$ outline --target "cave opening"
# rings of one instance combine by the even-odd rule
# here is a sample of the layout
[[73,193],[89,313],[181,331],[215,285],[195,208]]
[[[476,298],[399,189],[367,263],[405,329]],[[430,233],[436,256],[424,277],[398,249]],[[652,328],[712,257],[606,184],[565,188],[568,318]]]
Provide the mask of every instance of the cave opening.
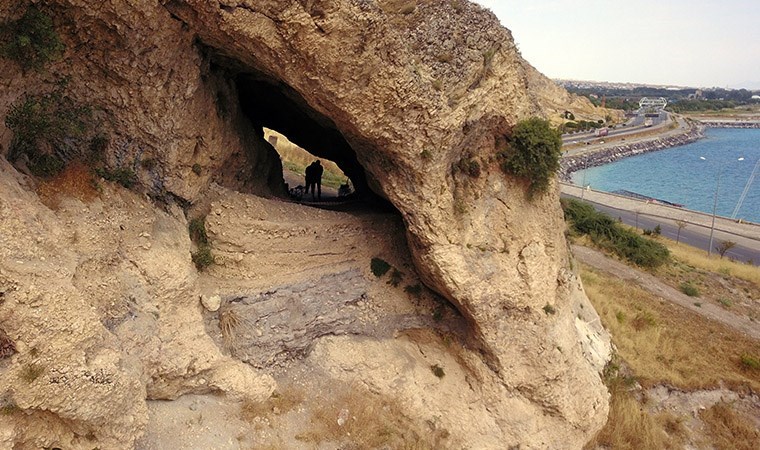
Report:
[[276,149],[283,163],[283,178],[291,189],[299,185],[306,187],[303,175],[305,167],[315,160],[320,160],[325,169],[322,179],[323,197],[336,197],[341,185],[349,181],[354,198],[373,199],[377,197],[369,188],[365,171],[359,162],[354,150],[331,119],[313,109],[299,93],[286,84],[255,73],[237,74],[236,85],[242,111],[259,135]]

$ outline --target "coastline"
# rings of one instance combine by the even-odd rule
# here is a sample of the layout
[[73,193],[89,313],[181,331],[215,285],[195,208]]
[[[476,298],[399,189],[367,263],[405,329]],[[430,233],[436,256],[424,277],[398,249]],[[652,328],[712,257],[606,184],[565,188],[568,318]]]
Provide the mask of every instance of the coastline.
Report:
[[608,164],[621,159],[642,154],[666,149],[692,143],[704,137],[704,131],[707,127],[703,122],[688,121],[689,128],[682,133],[671,136],[644,141],[602,148],[596,151],[563,157],[560,163],[559,180],[565,182],[572,183],[571,174],[576,171]]
[[760,129],[760,122],[755,121],[725,120],[705,120],[699,119],[702,125],[708,128],[722,128],[745,129]]

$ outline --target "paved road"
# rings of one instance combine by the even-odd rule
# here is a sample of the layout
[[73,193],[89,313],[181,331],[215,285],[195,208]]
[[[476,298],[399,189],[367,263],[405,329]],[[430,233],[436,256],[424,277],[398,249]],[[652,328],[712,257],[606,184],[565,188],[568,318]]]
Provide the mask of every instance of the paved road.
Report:
[[[643,115],[634,117],[625,123],[625,126],[620,126],[614,129],[610,129],[607,138],[619,136],[626,136],[651,130],[655,130],[667,126],[670,122],[670,115],[666,112],[662,112],[659,116],[653,118],[653,125],[649,127],[644,126],[644,120],[646,119]],[[581,144],[599,139],[603,140],[606,137],[597,137],[595,131],[572,134],[567,134],[562,136],[563,144],[567,145],[572,144]]]
[[[679,241],[697,248],[708,251],[710,228],[700,225],[691,223],[680,231],[680,237],[678,236],[679,232],[674,220],[650,215],[630,210],[617,208],[589,201],[596,209],[613,217],[622,219],[623,223],[642,229],[653,229],[659,224],[661,228],[661,234],[668,238]],[[760,243],[756,246],[738,244],[728,251],[725,256],[744,262],[751,261],[755,264],[760,264]],[[579,198],[571,194],[563,193],[561,197],[570,198]],[[714,237],[713,246],[714,247],[722,240]],[[717,254],[714,248],[713,253]]]

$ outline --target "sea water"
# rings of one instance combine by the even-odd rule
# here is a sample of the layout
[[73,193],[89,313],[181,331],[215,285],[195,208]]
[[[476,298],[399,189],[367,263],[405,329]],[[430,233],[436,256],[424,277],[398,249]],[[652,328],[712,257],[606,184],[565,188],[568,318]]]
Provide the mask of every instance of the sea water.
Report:
[[[760,159],[760,129],[729,129],[707,128],[705,138],[690,144],[623,159],[606,165],[575,172],[572,178],[576,185],[590,185],[591,189],[609,192],[624,190],[683,205],[687,208],[712,214],[714,204],[717,216],[731,217],[754,169]],[[752,183],[736,215],[737,219],[760,223],[760,167],[756,179]],[[717,190],[717,204],[713,202]]]

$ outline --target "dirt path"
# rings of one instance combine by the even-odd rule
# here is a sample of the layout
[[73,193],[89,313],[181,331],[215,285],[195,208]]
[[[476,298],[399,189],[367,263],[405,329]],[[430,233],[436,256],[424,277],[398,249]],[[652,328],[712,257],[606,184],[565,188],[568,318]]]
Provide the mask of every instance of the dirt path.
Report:
[[667,301],[677,304],[706,318],[720,322],[755,339],[760,340],[760,324],[740,316],[709,303],[703,303],[695,304],[694,298],[687,296],[676,289],[666,284],[654,276],[614,260],[600,252],[584,246],[572,245],[573,253],[578,260],[585,264],[613,275],[623,280],[628,280],[634,282],[644,289]]

